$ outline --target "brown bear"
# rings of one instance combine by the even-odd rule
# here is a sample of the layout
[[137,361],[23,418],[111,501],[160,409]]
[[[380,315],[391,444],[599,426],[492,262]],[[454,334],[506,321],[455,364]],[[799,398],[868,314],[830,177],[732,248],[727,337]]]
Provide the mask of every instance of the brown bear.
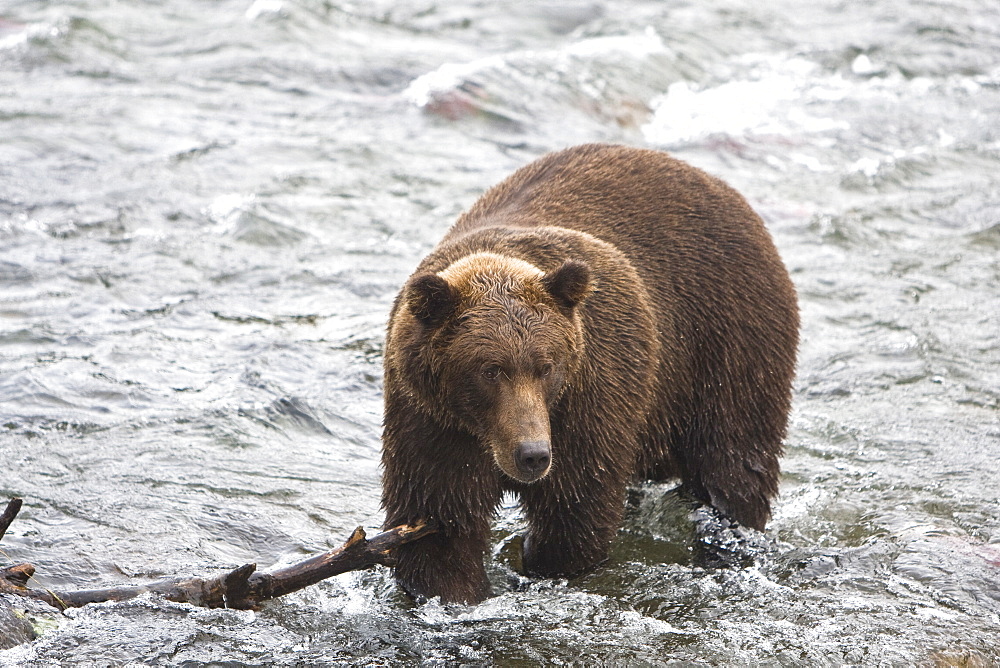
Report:
[[394,576],[410,594],[453,602],[479,602],[490,594],[483,559],[489,543],[491,521],[505,490],[518,493],[529,527],[524,546],[524,569],[538,576],[575,575],[606,559],[623,516],[626,487],[633,480],[678,478],[693,496],[747,526],[763,529],[778,489],[779,461],[789,408],[798,337],[798,313],[795,290],[762,222],[739,194],[716,178],[657,151],[609,145],[584,145],[541,157],[491,189],[461,217],[410,278],[394,303],[386,340],[384,389],[383,500],[387,527],[431,519],[441,532],[400,548]]

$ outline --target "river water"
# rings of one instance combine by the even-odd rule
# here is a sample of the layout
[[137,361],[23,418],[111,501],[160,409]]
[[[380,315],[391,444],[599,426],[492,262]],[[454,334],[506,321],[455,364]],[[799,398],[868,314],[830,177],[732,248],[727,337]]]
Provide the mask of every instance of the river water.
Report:
[[22,496],[26,506],[0,546],[0,565],[27,560],[38,567],[37,586],[71,589],[206,573],[252,561],[267,569],[340,544],[356,525],[378,526],[382,335],[392,297],[419,259],[485,188],[544,152],[596,139],[662,148],[731,182],[766,219],[799,291],[804,325],[780,499],[766,536],[743,569],[702,568],[691,521],[714,522],[663,485],[636,487],[610,564],[570,582],[527,580],[511,569],[521,519],[513,499],[500,510],[489,568],[498,596],[476,606],[415,605],[399,594],[385,569],[343,575],[253,612],[199,609],[148,598],[55,614],[30,608],[40,638],[0,654],[0,665],[408,665],[538,665],[996,665],[1000,656],[1000,10],[994,0],[705,2],[561,0],[438,3],[430,0],[168,0],[156,3],[8,0],[0,2],[0,497]]

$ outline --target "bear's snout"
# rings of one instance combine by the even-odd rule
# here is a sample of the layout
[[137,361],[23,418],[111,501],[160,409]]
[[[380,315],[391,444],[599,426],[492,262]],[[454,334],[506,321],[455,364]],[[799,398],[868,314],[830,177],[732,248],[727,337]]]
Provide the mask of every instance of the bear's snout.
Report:
[[496,463],[504,474],[522,483],[533,483],[548,474],[552,463],[551,436],[544,381],[530,378],[523,374],[513,374],[514,380],[499,383],[495,412],[490,419],[483,422],[489,429],[483,432],[483,439],[492,449]]
[[551,455],[548,441],[521,441],[515,452],[515,462],[521,478],[524,482],[532,482],[541,478],[547,473],[551,462]]

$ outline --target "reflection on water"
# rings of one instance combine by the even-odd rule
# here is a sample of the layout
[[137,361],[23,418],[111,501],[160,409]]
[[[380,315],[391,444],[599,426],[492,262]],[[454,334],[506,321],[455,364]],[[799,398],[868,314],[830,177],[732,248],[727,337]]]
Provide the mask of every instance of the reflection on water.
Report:
[[455,3],[171,0],[154,7],[14,0],[0,8],[0,466],[0,495],[25,497],[26,506],[4,541],[0,563],[32,561],[43,587],[86,587],[256,563],[264,569],[340,543],[356,525],[377,526],[383,324],[398,286],[460,211],[505,174],[547,151],[588,140],[616,141],[663,148],[726,179],[745,194],[768,222],[800,292],[804,336],[781,495],[767,538],[748,536],[740,568],[707,568],[704,553],[732,548],[732,530],[658,484],[634,489],[611,563],[572,582],[527,580],[514,571],[520,517],[513,499],[501,509],[489,568],[498,596],[474,607],[413,604],[397,592],[386,570],[347,574],[253,612],[200,610],[146,598],[55,615],[31,611],[43,637],[0,654],[0,664],[123,663],[355,664],[600,662],[642,665],[678,661],[730,664],[988,665],[1000,661],[1000,503],[997,492],[1000,299],[1000,40],[992,4],[970,0],[942,5],[881,1],[860,7],[782,2],[752,9],[728,1],[682,7],[656,2]]

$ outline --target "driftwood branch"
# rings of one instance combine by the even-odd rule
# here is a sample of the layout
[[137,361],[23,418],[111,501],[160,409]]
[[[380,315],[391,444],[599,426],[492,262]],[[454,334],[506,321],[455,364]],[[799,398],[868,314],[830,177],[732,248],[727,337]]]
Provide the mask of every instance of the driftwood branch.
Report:
[[[378,534],[369,539],[359,526],[341,547],[315,556],[290,566],[266,572],[256,572],[256,564],[247,564],[226,573],[207,577],[171,578],[143,585],[63,592],[29,588],[28,584],[36,569],[30,564],[18,564],[0,570],[0,592],[38,599],[62,610],[98,602],[128,600],[150,591],[172,601],[212,608],[256,609],[264,602],[299,590],[341,573],[368,568],[377,564],[392,565],[394,548],[437,532],[434,524],[422,523],[414,526],[402,525]],[[16,516],[21,506],[21,499],[13,499],[0,517],[0,538]]]
[[22,501],[20,498],[15,498],[10,500],[2,514],[0,514],[0,541],[3,538],[7,530],[21,509]]

